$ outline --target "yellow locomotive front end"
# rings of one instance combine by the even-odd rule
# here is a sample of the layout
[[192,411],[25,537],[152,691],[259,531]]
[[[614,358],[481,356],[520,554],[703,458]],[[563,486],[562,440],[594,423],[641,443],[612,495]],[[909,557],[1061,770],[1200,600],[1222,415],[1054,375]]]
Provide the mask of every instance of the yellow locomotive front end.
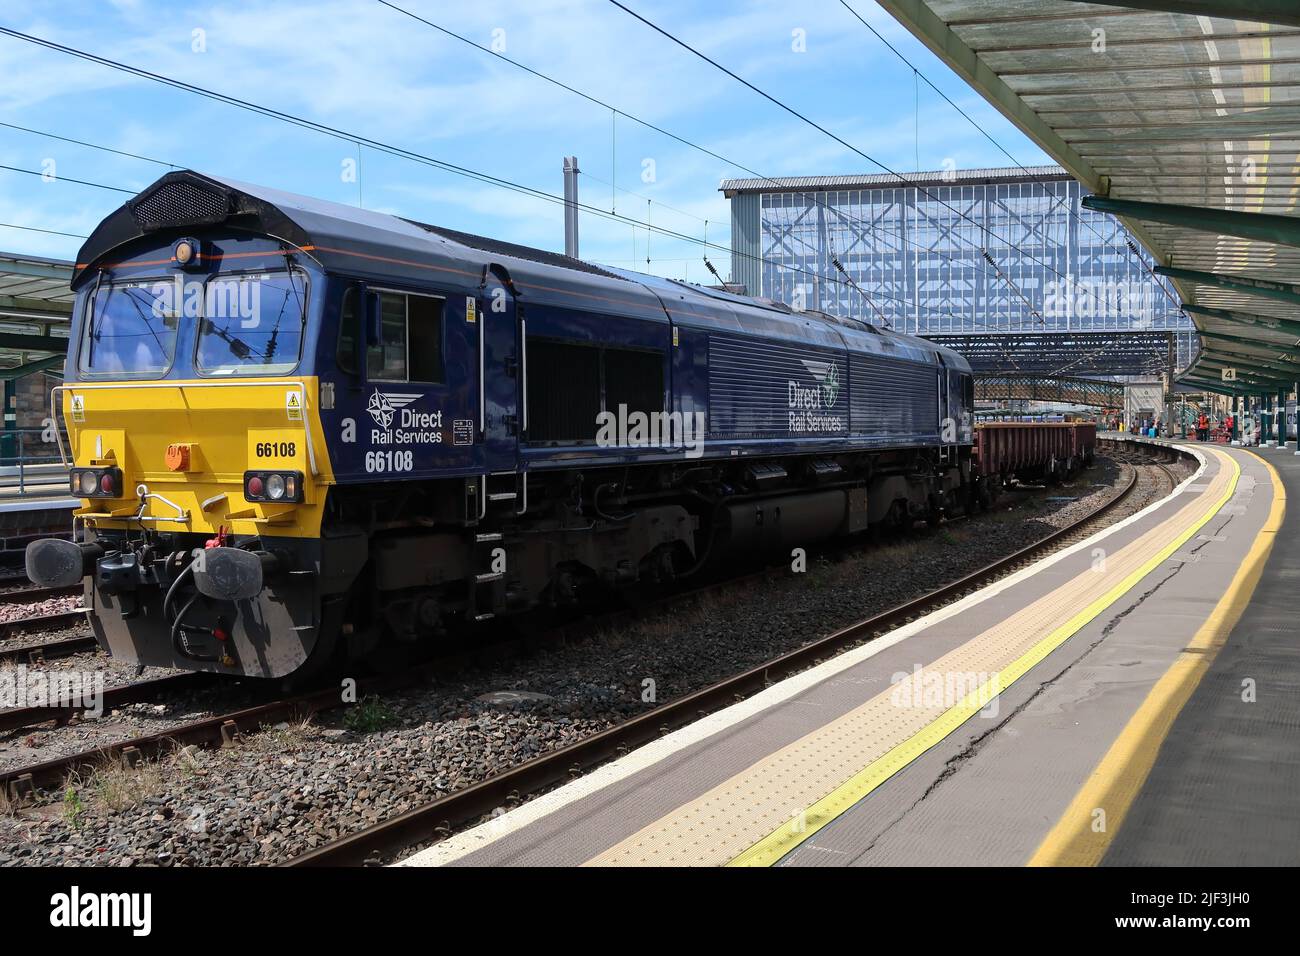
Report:
[[[59,390],[70,446],[70,487],[85,505],[74,514],[79,530],[76,556],[60,543],[37,543],[62,552],[63,574],[87,578],[86,597],[97,639],[114,657],[136,663],[272,677],[284,676],[302,665],[315,647],[319,622],[315,589],[321,516],[329,478],[321,472],[323,442],[314,410],[317,381],[310,377],[261,381],[68,384]],[[42,572],[38,562],[29,569],[34,577]]]

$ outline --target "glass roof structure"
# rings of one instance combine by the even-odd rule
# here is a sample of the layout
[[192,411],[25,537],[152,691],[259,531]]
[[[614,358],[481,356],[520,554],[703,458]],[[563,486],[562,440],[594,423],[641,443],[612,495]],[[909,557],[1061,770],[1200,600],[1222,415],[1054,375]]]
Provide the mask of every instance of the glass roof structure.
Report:
[[67,347],[67,336],[74,295],[70,287],[74,263],[58,260],[0,252],[0,374],[0,378],[12,377],[15,371],[35,370],[36,364],[49,369],[61,367]]
[[880,4],[1095,195],[1083,199],[1084,207],[1118,216],[1155,259],[1156,273],[1171,279],[1201,337],[1201,350],[1179,379],[1217,391],[1261,393],[1290,389],[1300,376],[1300,223],[1295,209],[1300,190],[1300,4],[1293,0],[1127,0],[1121,3],[1068,0],[880,0]]

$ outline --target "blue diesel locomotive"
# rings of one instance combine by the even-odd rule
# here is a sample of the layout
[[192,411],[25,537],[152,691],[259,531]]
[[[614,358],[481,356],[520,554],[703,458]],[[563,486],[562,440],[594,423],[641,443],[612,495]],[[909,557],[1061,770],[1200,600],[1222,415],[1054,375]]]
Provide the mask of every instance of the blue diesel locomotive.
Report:
[[67,430],[72,493],[83,499],[71,540],[47,539],[30,546],[26,568],[37,584],[83,583],[97,638],[108,652],[135,663],[282,678],[328,660],[432,641],[450,628],[525,609],[578,602],[588,589],[673,580],[716,564],[781,552],[880,526],[902,526],[970,507],[980,490],[972,469],[973,381],[968,363],[951,350],[852,320],[626,271],[404,219],[180,170],[164,176],[105,219],[81,249],[73,282],[77,295],[64,383],[55,393]]

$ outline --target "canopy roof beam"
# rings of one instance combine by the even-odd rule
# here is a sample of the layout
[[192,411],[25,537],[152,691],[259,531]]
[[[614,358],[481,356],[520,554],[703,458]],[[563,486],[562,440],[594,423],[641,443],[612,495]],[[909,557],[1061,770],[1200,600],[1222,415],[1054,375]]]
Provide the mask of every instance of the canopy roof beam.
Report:
[[1236,370],[1238,382],[1244,381],[1255,387],[1270,388],[1293,388],[1300,377],[1300,373],[1290,378],[1283,376],[1248,371],[1244,371],[1239,367],[1222,360],[1204,359],[1197,362],[1198,366],[1204,365],[1215,371],[1219,371],[1225,368]]
[[21,351],[48,352],[65,355],[68,349],[69,339],[65,337],[16,333],[0,332],[0,348]]
[[1214,348],[1204,350],[1200,355],[1207,361],[1221,361],[1229,363],[1240,369],[1259,369],[1268,373],[1276,372],[1284,376],[1289,375],[1300,376],[1300,364],[1283,362],[1262,361],[1252,356],[1244,355],[1225,349]]
[[1194,376],[1188,376],[1179,380],[1181,384],[1185,384],[1198,389],[1233,396],[1244,394],[1244,390],[1230,387],[1235,383],[1217,382],[1211,379],[1200,379]]
[[[1083,197],[1082,205],[1086,208],[1119,216],[1242,238],[1300,247],[1300,220],[1290,216],[1245,212],[1186,205],[1118,199],[1100,196]],[[1293,117],[1292,126],[1300,124]]]
[[1274,359],[1278,353],[1289,353],[1295,351],[1300,342],[1293,339],[1288,342],[1268,342],[1253,338],[1214,331],[1200,331],[1201,339],[1210,339],[1227,342],[1263,350],[1265,354],[1259,357],[1265,360]]
[[1188,312],[1228,322],[1268,329],[1300,337],[1300,322],[1257,313],[1217,308],[1185,303],[1180,307]]
[[60,371],[65,359],[64,355],[52,355],[11,368],[0,369],[0,381],[7,380],[15,380],[34,373],[51,370],[58,367]]
[[1300,11],[1293,0],[1086,0],[1099,5],[1121,7],[1152,11],[1261,22],[1285,25],[1300,26]]
[[1247,276],[1228,275],[1166,266],[1155,266],[1154,274],[1177,280],[1213,286],[1279,300],[1294,305],[1300,305],[1300,285],[1274,281]]
[[991,68],[922,0],[878,0],[881,6],[915,35],[938,57],[972,87],[982,92],[998,110],[1054,157],[1092,192],[1106,192],[1106,184],[1098,173],[1018,96],[1002,78]]

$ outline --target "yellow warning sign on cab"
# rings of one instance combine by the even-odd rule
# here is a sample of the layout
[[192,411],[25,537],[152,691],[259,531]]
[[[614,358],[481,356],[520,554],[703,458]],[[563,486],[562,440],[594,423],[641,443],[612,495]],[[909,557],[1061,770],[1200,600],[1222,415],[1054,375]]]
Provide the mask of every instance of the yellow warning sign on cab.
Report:
[[286,393],[285,403],[287,418],[292,421],[300,421],[302,418],[302,396],[296,391],[291,391]]

